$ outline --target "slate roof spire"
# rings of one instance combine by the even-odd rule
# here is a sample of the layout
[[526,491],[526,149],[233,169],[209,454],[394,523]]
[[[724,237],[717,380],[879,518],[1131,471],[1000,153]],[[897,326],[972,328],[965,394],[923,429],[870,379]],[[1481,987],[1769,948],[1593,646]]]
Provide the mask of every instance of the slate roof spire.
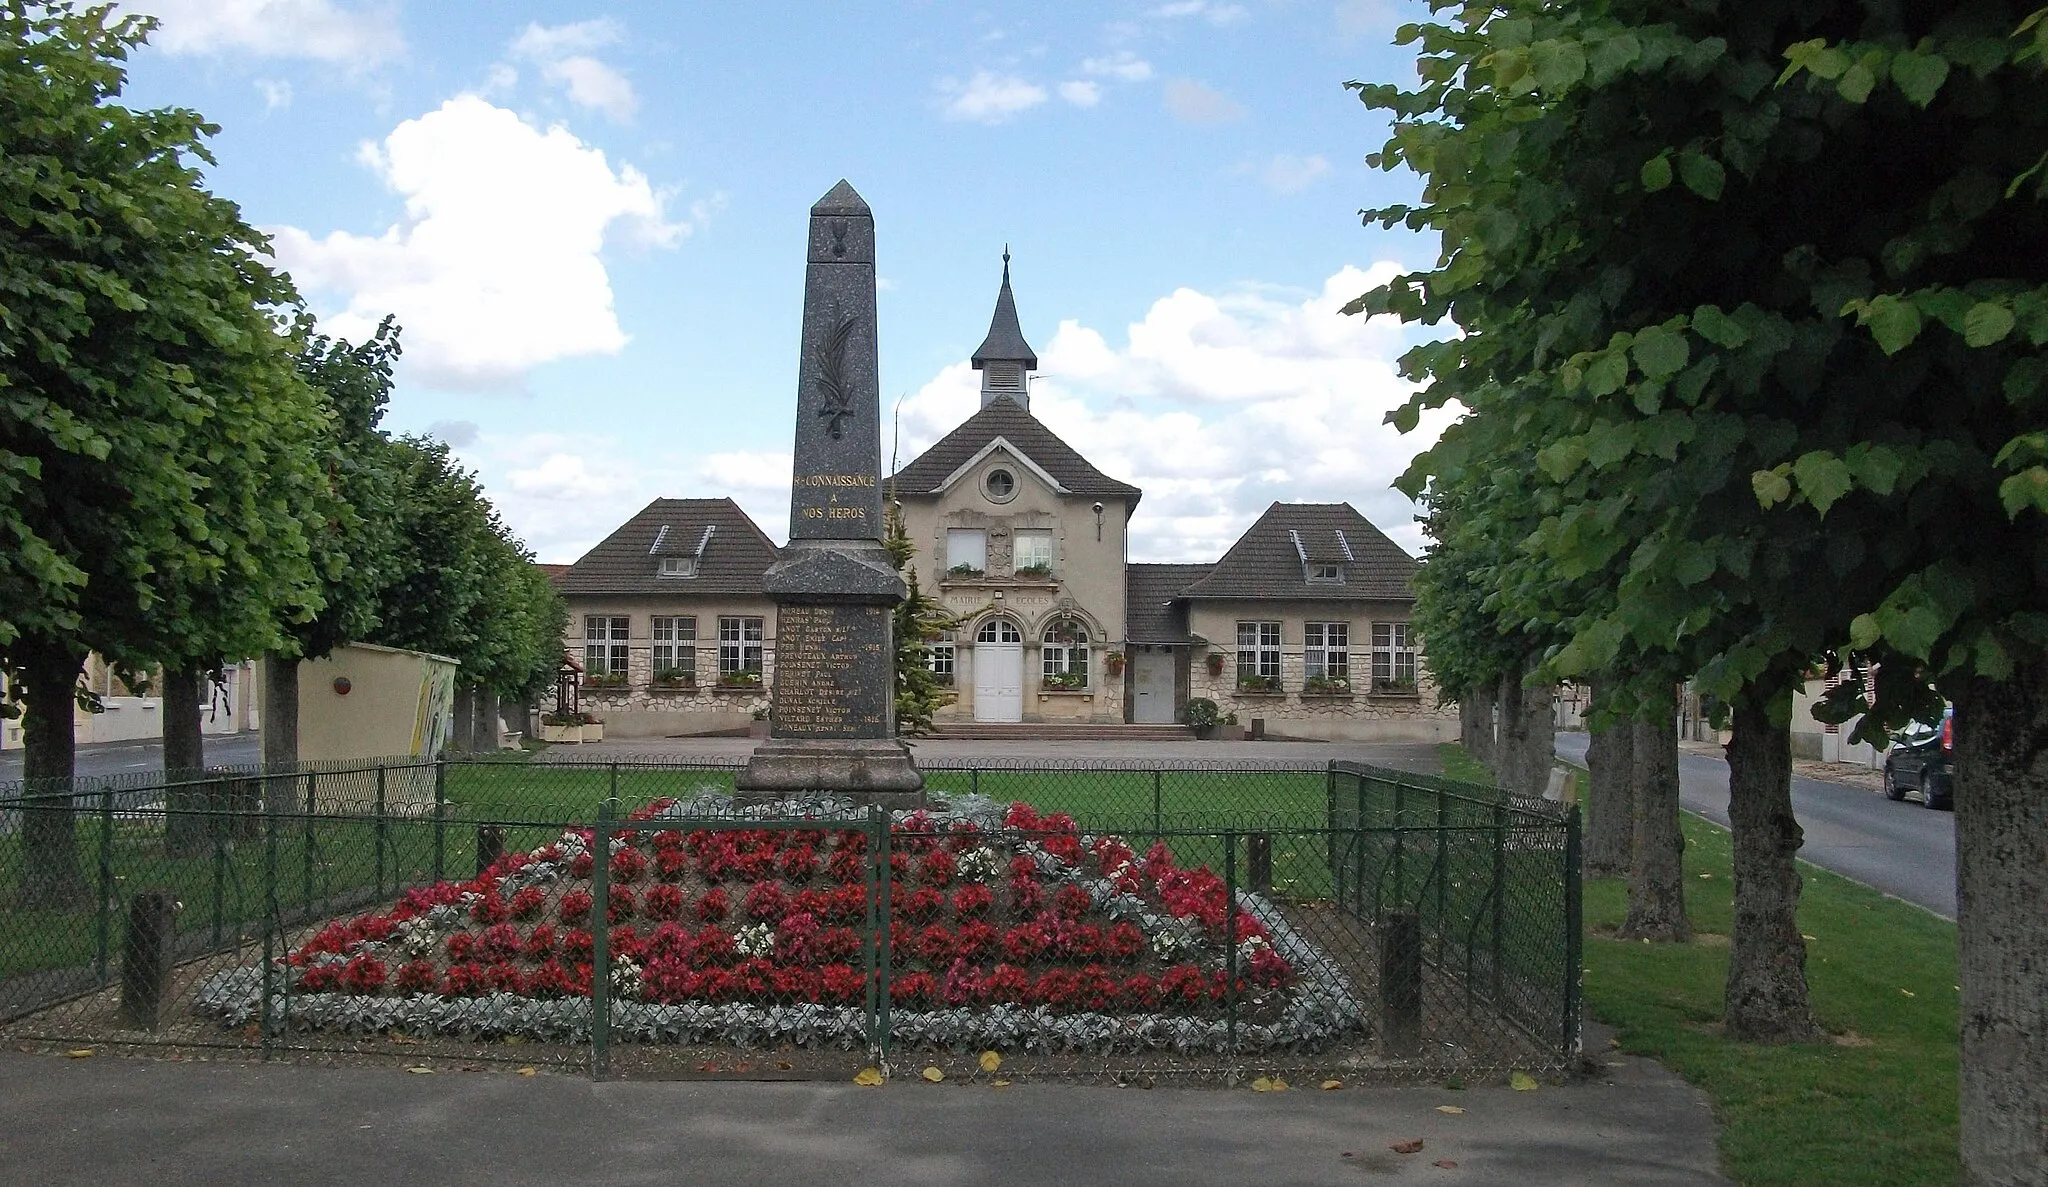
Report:
[[1010,280],[1010,252],[1006,243],[1003,254],[1003,276],[989,332],[972,357],[973,368],[982,372],[981,405],[986,409],[995,398],[1008,398],[1027,410],[1029,399],[1026,373],[1037,369],[1038,359],[1021,332]]

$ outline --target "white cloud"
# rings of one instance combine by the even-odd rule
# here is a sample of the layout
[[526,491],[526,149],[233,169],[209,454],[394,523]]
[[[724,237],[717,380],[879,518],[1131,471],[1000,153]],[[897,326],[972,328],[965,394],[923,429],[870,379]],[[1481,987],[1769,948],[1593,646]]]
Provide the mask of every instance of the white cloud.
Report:
[[1019,113],[1046,101],[1047,93],[1043,88],[1016,76],[999,76],[983,69],[963,83],[956,79],[942,79],[938,86],[943,97],[942,110],[947,119],[995,124],[1003,122]]
[[379,145],[365,143],[358,158],[406,201],[405,221],[373,237],[337,230],[320,239],[296,227],[272,228],[278,259],[309,294],[339,294],[343,303],[323,328],[355,340],[369,333],[385,313],[395,313],[404,329],[407,366],[418,366],[430,381],[457,386],[504,386],[539,364],[571,356],[615,353],[625,345],[601,251],[614,234],[645,245],[672,247],[692,228],[666,219],[666,199],[630,164],[613,168],[603,153],[559,126],[542,130],[471,94],[401,124]]
[[1071,80],[1059,84],[1058,91],[1061,97],[1070,104],[1079,107],[1092,107],[1098,104],[1101,98],[1101,87],[1097,82],[1082,80]]
[[1300,192],[1330,170],[1330,163],[1319,154],[1304,157],[1282,153],[1248,170],[1256,173],[1266,186],[1278,193],[1289,194]]
[[174,55],[216,55],[239,53],[262,57],[305,58],[354,68],[371,65],[402,53],[405,47],[392,6],[386,2],[345,6],[326,0],[135,0],[122,7],[159,17],[163,25],[152,37],[152,44]]
[[1193,123],[1217,123],[1233,121],[1242,118],[1245,109],[1229,97],[1193,79],[1176,79],[1167,83],[1164,92],[1164,102],[1171,113],[1183,121]]
[[1153,70],[1149,62],[1139,58],[1128,49],[1107,57],[1084,59],[1081,67],[1084,73],[1101,77],[1107,77],[1126,82],[1144,81],[1152,76]]
[[264,98],[267,111],[289,107],[293,98],[293,89],[288,80],[259,79],[254,84]]
[[[1159,300],[1115,347],[1099,331],[1064,321],[1043,353],[1044,376],[1032,386],[1032,411],[1106,473],[1142,487],[1145,496],[1132,526],[1134,560],[1214,560],[1271,501],[1349,501],[1412,552],[1422,547],[1413,504],[1389,485],[1450,418],[1434,414],[1417,433],[1402,435],[1383,423],[1385,414],[1406,400],[1411,388],[1396,372],[1395,360],[1407,344],[1398,321],[1342,316],[1343,303],[1403,269],[1385,262],[1366,272],[1349,266],[1329,277],[1319,293],[1292,299],[1255,287],[1216,297],[1185,288]],[[965,361],[943,370],[904,403],[905,457],[912,457],[978,407],[977,377]]]
[[1340,32],[1348,37],[1354,37],[1381,33],[1391,29],[1396,19],[1390,0],[1339,0],[1335,7],[1335,19]]
[[1199,18],[1219,26],[1234,23],[1248,15],[1241,5],[1213,3],[1209,0],[1174,0],[1151,10],[1149,15],[1157,18],[1170,19]]
[[619,42],[625,36],[622,27],[610,19],[597,19],[550,27],[531,22],[512,43],[509,50],[514,57],[539,64],[543,79],[565,90],[573,104],[600,111],[618,123],[629,120],[637,108],[637,98],[629,81],[620,72],[591,55],[591,51]]

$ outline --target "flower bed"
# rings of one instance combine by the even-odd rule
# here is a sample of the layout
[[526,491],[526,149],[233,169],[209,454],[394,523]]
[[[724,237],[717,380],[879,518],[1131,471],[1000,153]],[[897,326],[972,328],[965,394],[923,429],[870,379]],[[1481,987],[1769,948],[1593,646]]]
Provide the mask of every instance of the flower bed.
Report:
[[[595,927],[607,929],[613,1036],[652,1041],[857,1045],[870,1037],[883,956],[895,1041],[1042,1050],[1220,1049],[1233,1037],[1245,1049],[1316,1046],[1358,1031],[1362,1014],[1343,978],[1265,902],[1243,894],[1233,910],[1223,880],[1206,868],[1181,869],[1163,844],[1141,856],[1120,837],[1083,835],[1069,818],[981,801],[898,817],[889,827],[887,945],[881,944],[874,898],[883,865],[866,832],[830,804],[779,805],[767,810],[817,817],[802,823],[732,820],[707,828],[706,810],[731,813],[730,801],[703,795],[686,804],[660,800],[621,825],[606,854],[609,889],[602,907],[593,898],[594,832],[576,828],[529,853],[511,853],[475,880],[410,890],[388,911],[328,923],[282,962],[289,990],[272,999],[300,1027],[580,1040],[588,1034]],[[199,1009],[231,1026],[245,1025],[261,1009],[261,969],[220,973],[201,986]]]

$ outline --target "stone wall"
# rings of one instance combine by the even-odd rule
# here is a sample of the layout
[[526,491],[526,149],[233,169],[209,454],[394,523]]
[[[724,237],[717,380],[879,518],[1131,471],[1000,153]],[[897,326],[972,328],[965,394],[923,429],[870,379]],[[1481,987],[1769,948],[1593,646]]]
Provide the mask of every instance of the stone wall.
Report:
[[[572,599],[564,646],[581,663],[584,655],[584,619],[586,615],[624,616],[629,619],[627,678],[623,687],[585,686],[580,692],[580,708],[604,721],[607,737],[642,738],[684,736],[746,730],[757,712],[767,710],[774,669],[776,620],[773,602],[732,597],[684,600],[620,599]],[[727,689],[718,687],[718,619],[722,616],[751,616],[763,618],[763,679],[759,688]],[[696,682],[688,687],[656,687],[653,682],[653,616],[695,616],[697,637],[695,642]],[[541,710],[552,710],[552,693],[542,695]]]

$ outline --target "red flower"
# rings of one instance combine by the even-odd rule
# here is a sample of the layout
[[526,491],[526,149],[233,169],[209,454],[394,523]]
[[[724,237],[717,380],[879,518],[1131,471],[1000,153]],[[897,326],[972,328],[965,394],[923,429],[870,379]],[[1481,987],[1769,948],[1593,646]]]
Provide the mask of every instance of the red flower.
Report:
[[1284,988],[1292,984],[1296,976],[1290,964],[1270,947],[1263,947],[1252,956],[1247,973],[1247,979],[1252,983],[1262,987],[1275,989]]
[[631,925],[612,928],[608,934],[608,956],[614,960],[622,958],[637,959],[640,954],[641,946],[638,934]]
[[1067,919],[1080,919],[1092,905],[1092,899],[1087,890],[1077,885],[1068,884],[1060,887],[1055,894],[1053,903],[1056,913]]
[[1081,989],[1080,975],[1072,969],[1054,968],[1044,971],[1032,984],[1026,999],[1032,1004],[1042,1004],[1058,1009],[1069,1009],[1074,1006]]
[[1119,994],[1120,1003],[1129,1009],[1150,1010],[1157,1008],[1160,998],[1158,986],[1151,977],[1143,973],[1136,973],[1124,981]]
[[491,991],[513,994],[518,994],[523,991],[525,982],[517,966],[510,963],[501,962],[490,965],[486,970],[486,981]]
[[955,960],[939,984],[939,999],[947,1006],[958,1007],[972,1004],[982,999],[984,992],[983,982],[975,970],[963,960]]
[[890,994],[892,1002],[899,1006],[929,1006],[938,992],[937,980],[928,972],[910,972],[891,979]]
[[947,905],[946,895],[936,889],[924,887],[907,894],[897,901],[897,910],[906,921],[915,924],[925,924],[937,919]]
[[1103,954],[1117,961],[1127,963],[1133,961],[1143,952],[1145,941],[1143,933],[1136,925],[1126,922],[1120,922],[1111,926],[1103,935],[1101,950]]
[[919,810],[909,815],[905,820],[891,827],[893,846],[910,854],[922,854],[930,851],[938,844],[933,823],[925,811]]
[[976,883],[967,883],[954,892],[952,903],[955,914],[963,919],[978,919],[986,916],[992,908],[994,901],[994,894],[987,886]]
[[301,992],[308,993],[328,992],[336,988],[339,982],[341,967],[333,962],[306,968],[299,976],[298,987]]
[[942,925],[932,925],[918,932],[913,942],[913,948],[918,958],[935,967],[951,960],[956,952],[954,935]]
[[677,830],[671,829],[655,833],[651,839],[651,843],[657,854],[668,852],[678,852],[683,850],[685,845],[684,834]]
[[667,961],[687,964],[693,947],[693,942],[690,931],[680,923],[664,922],[658,926],[644,944],[644,951],[648,958],[650,967],[656,963]]
[[1095,925],[1085,924],[1063,923],[1055,933],[1055,947],[1065,958],[1078,961],[1092,960],[1102,953],[1103,937],[1101,929]]
[[499,923],[486,928],[478,940],[475,950],[484,960],[503,961],[514,959],[521,951],[521,939],[516,928],[509,923]]
[[587,961],[591,959],[594,948],[594,941],[590,932],[583,929],[571,929],[562,935],[560,949],[562,955],[573,961]]
[[544,891],[537,887],[526,887],[515,892],[510,902],[510,911],[513,918],[524,921],[536,918],[544,906],[546,897]]
[[842,883],[861,883],[864,879],[867,862],[863,851],[850,848],[838,848],[831,854],[826,863],[826,876]]
[[714,887],[701,896],[694,905],[694,913],[700,922],[710,923],[723,920],[729,912],[729,900],[722,889]]
[[817,1002],[820,994],[820,975],[805,968],[778,968],[770,974],[770,991],[779,1000],[801,1002]]
[[553,954],[556,936],[554,929],[545,923],[537,926],[529,933],[522,948],[522,954],[530,961],[544,961]]
[[1005,814],[1005,826],[1011,829],[1028,832],[1038,831],[1041,826],[1040,819],[1036,811],[1030,804],[1019,801],[1012,804]]
[[783,877],[791,883],[804,883],[817,874],[820,863],[814,848],[807,844],[792,848],[784,849],[779,856],[778,865]]
[[425,993],[433,991],[438,979],[436,969],[431,962],[423,960],[413,960],[400,965],[395,974],[394,983],[397,990],[406,993]]
[[385,964],[367,952],[348,958],[348,964],[342,965],[342,986],[349,993],[377,993],[383,986],[387,972]]
[[474,962],[451,964],[446,970],[440,989],[441,995],[457,997],[481,996],[489,991],[485,966]]
[[856,1003],[862,1000],[866,984],[865,978],[859,971],[844,963],[831,963],[823,966],[819,971],[820,986],[819,990],[821,999],[830,1003]]
[[813,946],[817,959],[842,961],[852,958],[861,951],[863,943],[861,935],[850,928],[837,927],[821,930]]
[[1049,937],[1040,925],[1027,923],[1014,926],[1004,932],[1001,941],[1002,950],[1007,959],[1019,964],[1028,964],[1044,952],[1049,945]]
[[982,988],[986,1000],[997,1003],[1021,1003],[1026,999],[1031,985],[1030,977],[1023,969],[1008,963],[998,963],[983,980]]
[[571,861],[570,872],[572,877],[580,879],[586,879],[590,877],[594,868],[594,861],[591,855],[586,851],[576,855]]
[[815,957],[820,928],[814,915],[798,912],[786,916],[778,926],[775,939],[776,957],[793,964],[807,964]]
[[[658,876],[661,880],[669,882],[680,881],[687,873],[689,866],[689,856],[680,850],[670,849],[657,850],[655,861]],[[658,834],[659,837],[674,834]]]
[[558,998],[577,995],[578,989],[569,971],[557,960],[549,959],[537,966],[526,980],[526,993],[530,996],[543,999]]
[[636,912],[637,905],[633,891],[627,886],[614,886],[609,889],[606,922],[615,924],[632,917]]
[[844,924],[852,924],[864,921],[867,911],[867,896],[865,888],[859,885],[848,885],[831,892],[825,909],[818,913],[827,921]]
[[587,920],[591,912],[594,901],[593,896],[586,890],[579,889],[570,891],[562,896],[559,906],[559,915],[562,922],[569,924],[576,924]]
[[1013,881],[1035,881],[1039,876],[1039,870],[1036,861],[1028,855],[1020,854],[1013,857],[1008,864],[1010,876]]
[[510,909],[504,901],[494,890],[485,894],[472,904],[470,911],[473,918],[479,922],[487,924],[501,923],[510,917]]
[[708,925],[696,934],[692,958],[693,962],[699,969],[729,961],[736,951],[732,936],[722,928]]
[[979,827],[970,821],[960,820],[953,824],[946,842],[947,847],[955,853],[964,853],[979,846],[985,837]]
[[999,934],[993,926],[986,922],[978,920],[971,920],[961,925],[955,935],[955,949],[958,955],[968,960],[977,960],[985,953],[996,947],[1000,939]]
[[685,904],[683,892],[676,886],[665,884],[658,884],[649,888],[643,895],[642,910],[648,917],[658,920],[674,920],[680,916]]
[[458,932],[449,936],[445,944],[446,951],[450,960],[459,962],[468,958],[476,943],[476,938],[472,933]]
[[1013,880],[1010,885],[1010,891],[1013,908],[1018,915],[1029,915],[1037,913],[1044,904],[1045,895],[1042,884],[1035,880]]
[[1189,964],[1181,964],[1168,969],[1158,980],[1157,988],[1162,1001],[1171,1002],[1190,1007],[1202,1004],[1208,998],[1210,987],[1208,978],[1199,967]]
[[927,886],[942,887],[949,885],[957,875],[957,863],[952,854],[942,849],[935,849],[925,857],[919,868],[919,877]]
[[744,913],[754,921],[772,923],[779,920],[789,912],[788,897],[775,882],[761,881],[752,886],[746,894],[743,904]]
[[612,880],[621,884],[628,884],[637,880],[645,874],[648,864],[646,857],[639,850],[628,845],[614,853],[610,860],[610,872]]

